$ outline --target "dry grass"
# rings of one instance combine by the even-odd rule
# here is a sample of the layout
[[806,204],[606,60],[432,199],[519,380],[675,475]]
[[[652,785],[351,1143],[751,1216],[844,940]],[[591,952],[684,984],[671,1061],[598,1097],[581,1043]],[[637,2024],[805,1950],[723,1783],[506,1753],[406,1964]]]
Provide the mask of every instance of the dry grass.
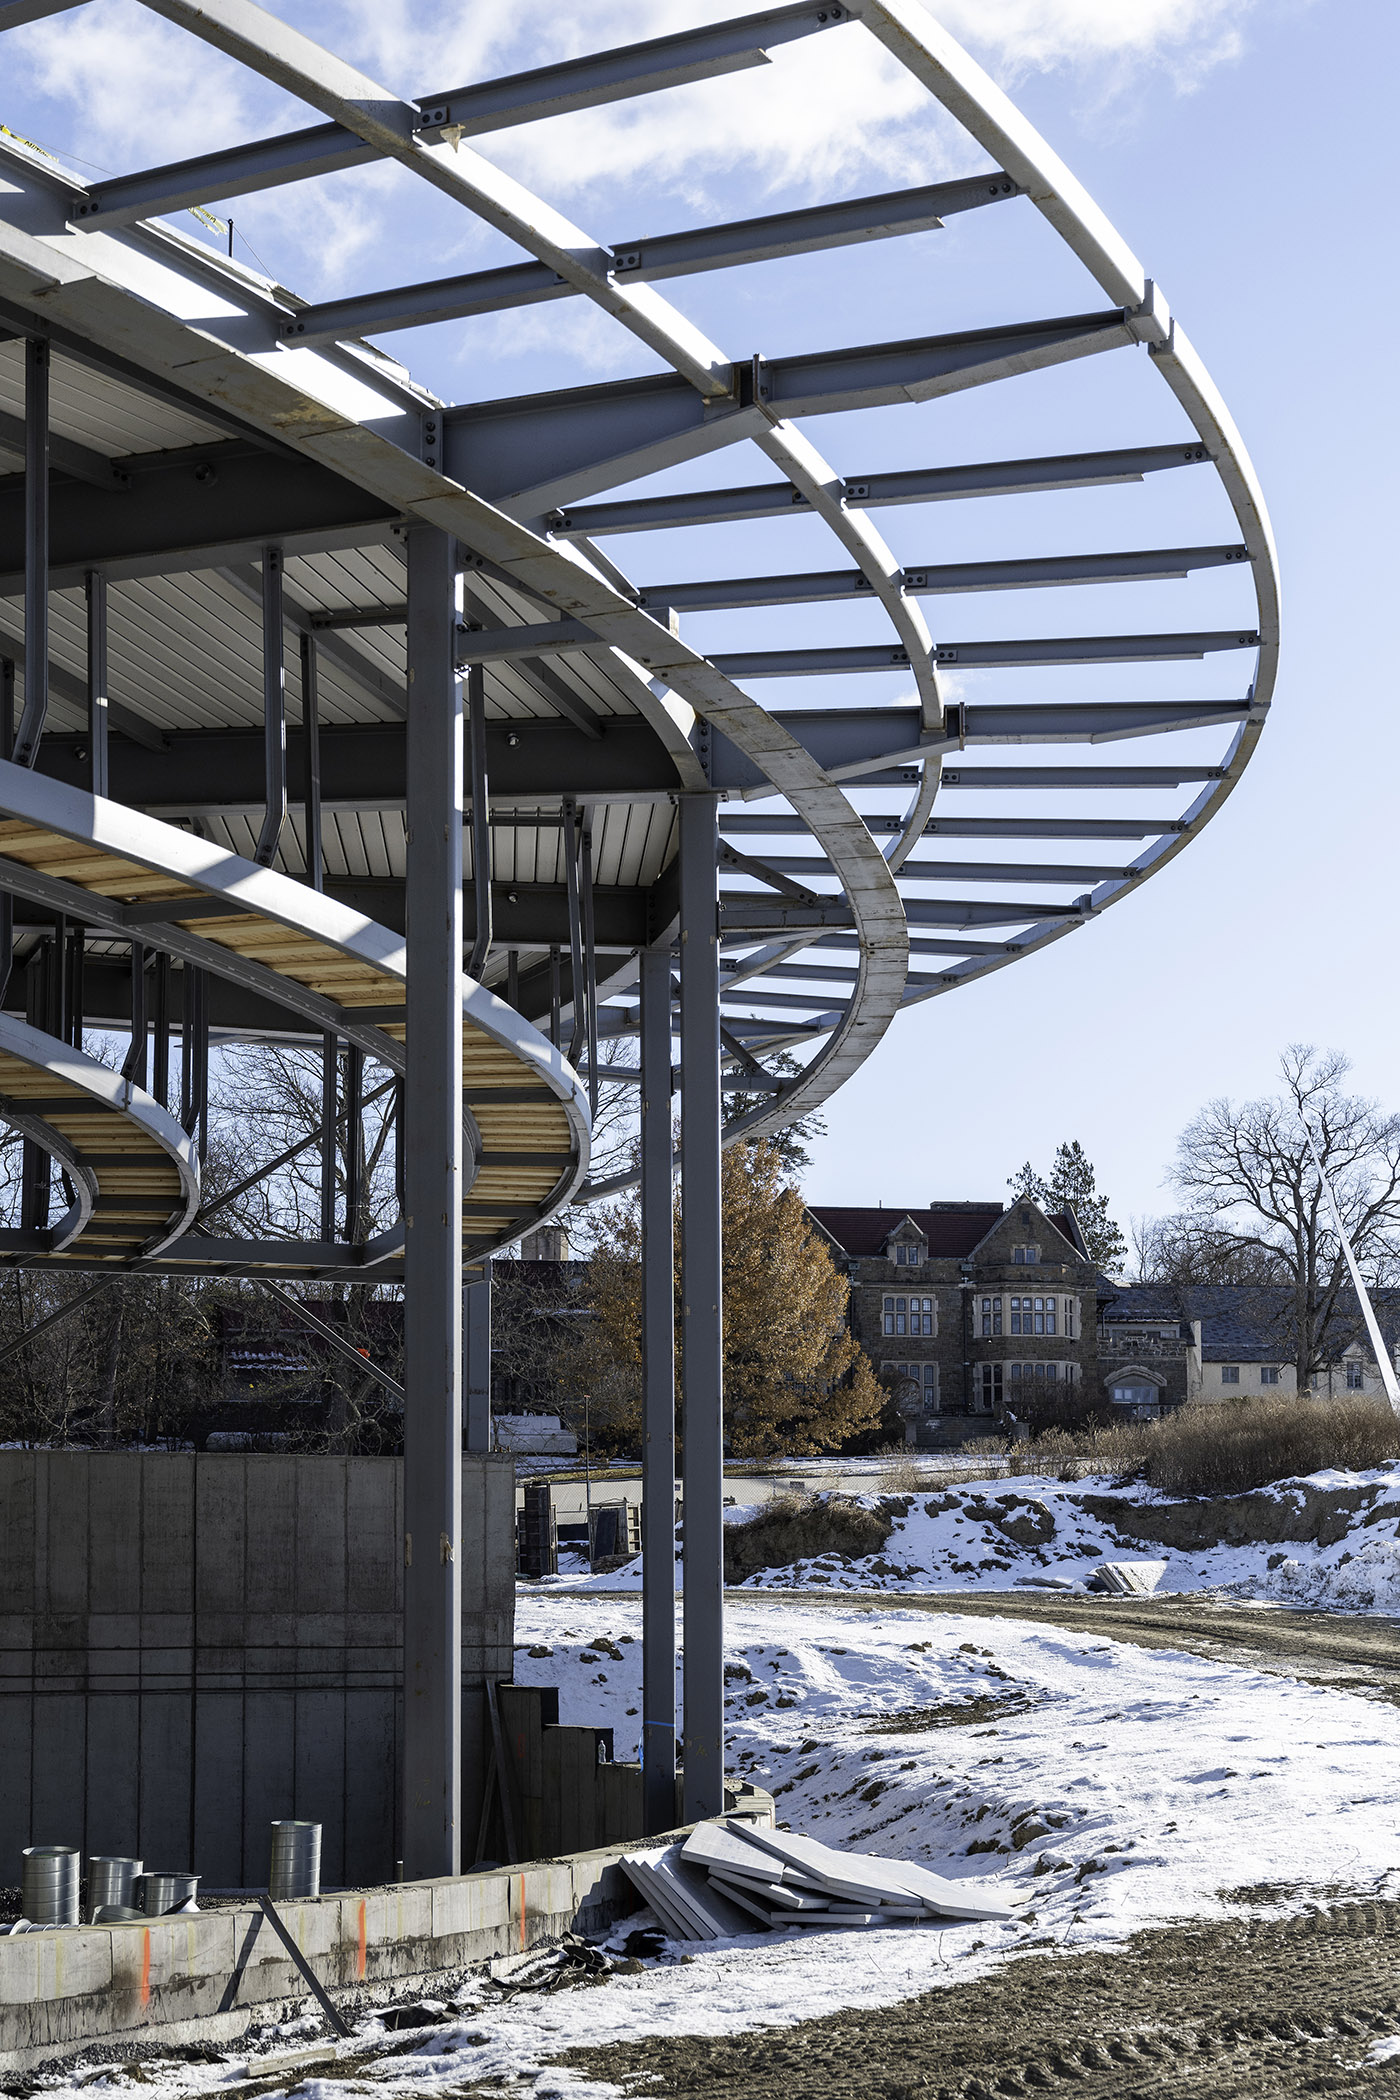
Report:
[[878,1493],[891,1494],[917,1493],[927,1484],[925,1472],[912,1457],[900,1454],[892,1456],[880,1475],[874,1491]]
[[766,1568],[788,1566],[798,1561],[833,1554],[854,1560],[882,1551],[893,1529],[894,1515],[834,1496],[778,1496],[745,1524],[724,1527],[724,1581],[731,1586]]
[[1155,1423],[1127,1423],[1048,1433],[1031,1448],[1048,1471],[1058,1462],[1065,1477],[1077,1476],[1076,1460],[1090,1459],[1103,1471],[1138,1475],[1160,1490],[1178,1494],[1231,1494],[1257,1489],[1278,1480],[1330,1468],[1361,1470],[1382,1466],[1400,1459],[1400,1424],[1387,1405],[1365,1397],[1324,1401],[1290,1397],[1245,1397],[1219,1405],[1191,1405]]

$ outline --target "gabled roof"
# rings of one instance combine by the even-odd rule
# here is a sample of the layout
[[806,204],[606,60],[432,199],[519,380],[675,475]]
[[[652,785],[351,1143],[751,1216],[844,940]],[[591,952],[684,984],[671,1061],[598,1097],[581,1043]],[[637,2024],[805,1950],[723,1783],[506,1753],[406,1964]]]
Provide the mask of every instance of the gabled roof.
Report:
[[[1116,1286],[1111,1301],[1100,1305],[1100,1321],[1106,1326],[1145,1321],[1202,1323],[1202,1360],[1213,1362],[1290,1362],[1293,1357],[1290,1293],[1286,1285],[1181,1285],[1140,1283]],[[1369,1346],[1354,1298],[1349,1292],[1339,1301],[1330,1336],[1331,1348],[1338,1357],[1356,1340],[1369,1356]],[[1373,1303],[1384,1338],[1392,1351],[1400,1337],[1400,1291],[1382,1289],[1373,1293]]]
[[[852,1259],[880,1256],[890,1235],[908,1219],[926,1236],[929,1259],[967,1259],[1009,1215],[999,1202],[927,1208],[809,1205],[808,1214],[837,1250]],[[1072,1250],[1078,1251],[1078,1229],[1069,1215],[1052,1216],[1048,1222],[1068,1241]]]

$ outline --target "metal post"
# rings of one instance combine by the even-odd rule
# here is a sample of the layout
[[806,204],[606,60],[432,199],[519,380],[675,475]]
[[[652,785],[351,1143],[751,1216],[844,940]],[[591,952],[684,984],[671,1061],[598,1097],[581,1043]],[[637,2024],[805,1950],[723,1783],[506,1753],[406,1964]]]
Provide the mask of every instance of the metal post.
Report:
[[96,796],[106,797],[109,793],[108,716],[107,586],[105,573],[94,569],[86,573],[88,757],[90,790]]
[[579,874],[579,846],[576,807],[571,798],[563,800],[561,836],[565,865],[567,910],[571,961],[571,1032],[567,1054],[569,1062],[577,1066],[584,1039],[586,1012]]
[[466,1412],[465,1446],[471,1452],[486,1452],[491,1447],[491,1266],[489,1259],[466,1274],[464,1293],[464,1340]]
[[597,1026],[597,982],[591,817],[586,817],[582,829],[580,864],[581,927],[584,958],[584,1006],[588,1053],[588,1088],[591,1117],[596,1121],[598,1110],[599,1080],[599,1050]]
[[262,624],[265,755],[265,813],[254,856],[260,865],[270,866],[275,859],[287,814],[286,722],[283,617],[283,559],[280,547],[266,546],[262,558]]
[[25,698],[13,754],[16,763],[33,767],[47,717],[49,676],[49,406],[50,348],[46,339],[27,338],[25,354]]
[[338,1065],[337,1038],[328,1032],[322,1039],[322,1098],[319,1171],[320,1237],[324,1244],[334,1243],[336,1235],[337,1093]]
[[314,633],[305,630],[300,637],[302,708],[305,766],[305,825],[307,881],[319,892],[324,884],[322,832],[322,804],[318,698],[318,660]]
[[[12,756],[14,731],[15,664],[13,658],[0,659],[0,759],[10,760]],[[0,1008],[4,1002],[13,968],[13,898],[7,890],[0,898]]]
[[151,1092],[163,1108],[169,1108],[170,990],[171,971],[169,955],[158,951],[154,959],[153,1008],[153,1043]]
[[461,1855],[461,1597],[460,1560],[462,1413],[462,804],[463,720],[461,690],[454,668],[455,610],[454,542],[435,527],[408,530],[407,971],[405,1129],[404,1780],[402,1855],[407,1879],[458,1873]]
[[717,797],[696,794],[680,800],[681,1062],[682,1403],[684,1506],[684,1815],[688,1822],[724,1811],[722,1314],[720,993],[717,874]]
[[364,1051],[351,1043],[347,1048],[345,1069],[346,1169],[346,1240],[352,1246],[361,1246],[367,1236],[365,1218],[363,1111],[363,1087]]
[[674,1258],[671,1110],[671,960],[666,950],[647,949],[640,955],[640,991],[643,1451],[643,1646],[642,1741],[644,1834],[672,1829],[676,1821],[674,1523],[675,1475]]
[[130,974],[131,1030],[130,1046],[121,1068],[122,1076],[132,1084],[144,1090],[146,1085],[147,1061],[147,1021],[145,991],[146,951],[142,943],[134,940],[131,945]]
[[[22,1144],[21,1173],[21,1229],[30,1232],[44,1229],[48,1224],[50,1188],[50,1157],[32,1140],[26,1137]],[[44,1030],[47,1019],[47,971],[49,942],[31,952],[26,971],[26,1019],[30,1026]]]
[[475,935],[467,974],[480,982],[488,961],[493,935],[491,875],[492,867],[487,758],[484,666],[476,663],[468,672],[468,704],[470,733],[472,872],[475,907]]
[[561,958],[558,944],[550,946],[549,956],[550,978],[550,1041],[557,1050],[561,1044]]

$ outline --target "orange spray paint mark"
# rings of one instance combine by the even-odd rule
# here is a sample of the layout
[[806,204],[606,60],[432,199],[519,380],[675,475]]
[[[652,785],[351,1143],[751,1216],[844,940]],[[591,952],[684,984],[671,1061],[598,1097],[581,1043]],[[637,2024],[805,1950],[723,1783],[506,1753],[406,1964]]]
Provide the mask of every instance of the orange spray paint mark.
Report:
[[361,1898],[358,1908],[358,1940],[357,1973],[359,1979],[364,1980],[366,1975],[367,1959],[367,1932],[366,1901]]
[[149,1927],[143,1930],[143,1943],[140,1984],[140,2003],[143,2009],[149,2005],[150,1993],[151,1937]]

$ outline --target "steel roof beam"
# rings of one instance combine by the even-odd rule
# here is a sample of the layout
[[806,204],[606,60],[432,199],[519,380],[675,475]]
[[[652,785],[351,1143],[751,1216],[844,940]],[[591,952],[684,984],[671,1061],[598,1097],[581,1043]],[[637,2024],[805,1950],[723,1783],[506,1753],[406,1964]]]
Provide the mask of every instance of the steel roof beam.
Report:
[[[211,565],[210,552],[224,546],[290,542],[296,535],[325,532],[382,539],[398,511],[316,462],[238,442],[223,442],[160,454],[122,456],[103,482],[96,473],[52,485],[50,504],[51,582],[80,581],[87,568],[134,563],[138,573]],[[23,476],[0,478],[0,596],[23,569]],[[58,461],[67,441],[54,440],[54,460]]]
[[[920,835],[968,838],[1025,838],[1136,839],[1181,831],[1186,827],[1179,819],[973,818],[938,818],[927,821]],[[724,811],[720,817],[721,832],[730,835],[809,836],[808,828],[798,817],[740,815]],[[862,821],[875,837],[902,835],[906,827],[902,817],[866,814]]]
[[[148,753],[165,751],[166,740],[162,732],[139,713],[108,696],[107,707],[110,728],[138,744]],[[50,693],[78,712],[85,722],[87,716],[89,695],[86,680],[51,660],[47,668]],[[5,625],[0,625],[0,658],[8,658],[22,673],[25,661],[24,640]],[[39,747],[38,771],[48,773],[55,739],[47,733]],[[89,786],[84,766],[74,758],[73,785]],[[87,739],[85,734],[78,740],[86,747]]]
[[78,5],[85,4],[85,0],[4,0],[4,4],[0,4],[0,31],[24,26],[70,10]]
[[[995,174],[684,231],[611,242],[612,276],[646,283],[940,228],[944,217],[1017,194],[1016,185]],[[311,347],[377,332],[425,326],[579,295],[578,290],[545,264],[532,261],[303,307],[282,328],[284,339]]]
[[[128,488],[131,480],[122,463],[78,442],[61,436],[50,430],[48,441],[50,468],[52,473],[69,475],[78,480],[100,488]],[[23,418],[0,410],[0,446],[23,459],[25,447],[25,424]]]
[[[361,687],[368,696],[390,709],[398,718],[407,718],[406,688],[367,657],[339,632],[322,630],[313,611],[299,604],[283,591],[283,621],[297,633],[314,633],[318,654]],[[254,564],[222,565],[216,573],[249,604],[261,606],[261,572]],[[322,729],[323,750],[327,731]]]
[[[832,777],[839,779],[864,773],[882,759],[887,765],[958,749],[960,744],[1099,742],[1193,728],[1239,723],[1251,717],[1249,700],[1194,702],[1051,703],[963,708],[960,716],[961,740],[953,724],[945,737],[931,739],[923,729],[920,710],[908,707],[781,711],[773,716],[802,743]],[[715,787],[741,791],[762,790],[766,781],[758,767],[717,733],[712,738],[711,778]]]
[[[440,139],[448,126],[456,137],[478,136],[572,110],[588,108],[766,63],[766,46],[790,41],[851,19],[843,7],[801,5],[756,15],[420,98],[415,129],[427,138]],[[378,160],[383,151],[343,125],[332,122],[97,183],[80,202],[76,216],[85,224],[123,224],[231,196],[241,196]],[[17,0],[17,5],[51,11],[55,0]]]
[[685,378],[668,374],[526,397],[459,406],[444,411],[446,471],[488,499],[520,517],[545,513],[584,495],[677,465],[770,428],[770,416],[791,418],[925,400],[1134,343],[1136,322],[1123,310],[1089,314],[736,365],[734,393],[707,402]]
[[[1208,462],[1211,456],[1201,443],[1175,444],[857,475],[843,483],[844,499],[865,509],[945,500],[1058,491],[1141,482],[1147,473]],[[549,524],[559,536],[577,538],[773,518],[811,512],[806,497],[789,482],[783,482],[576,506],[556,512]]]
[[1087,791],[1173,788],[1190,783],[1225,780],[1226,768],[1205,766],[1103,767],[958,767],[951,769],[945,766],[941,775],[941,788],[979,791],[1017,790]]
[[[913,596],[977,593],[1030,588],[1183,579],[1194,570],[1249,562],[1248,549],[1241,545],[1232,545],[1059,556],[956,564],[911,564],[900,572],[898,582],[906,594]],[[643,586],[639,602],[644,609],[670,608],[682,612],[871,599],[870,584],[859,569],[801,574]]]
[[[983,881],[993,883],[1044,882],[1067,882],[1092,885],[1102,881],[1123,879],[1130,870],[1069,864],[981,863],[955,861],[925,861],[909,858],[900,865],[899,878],[922,881]],[[835,871],[825,855],[769,857],[764,863],[751,863],[755,869],[761,865],[780,875],[831,876]],[[734,856],[736,860],[746,860],[746,856]]]
[[[744,892],[721,892],[721,933],[746,938],[851,927],[851,911],[836,897],[829,905],[807,906]],[[1043,920],[1079,919],[1084,915],[1078,902],[1006,901],[907,898],[903,901],[910,927],[970,927],[1023,924]]]
[[[1217,651],[1258,646],[1258,633],[1226,630],[1210,632],[940,643],[937,650],[938,665],[962,668],[1029,667],[1196,660]],[[731,679],[751,679],[908,670],[908,652],[886,645],[715,654],[710,661]]]

